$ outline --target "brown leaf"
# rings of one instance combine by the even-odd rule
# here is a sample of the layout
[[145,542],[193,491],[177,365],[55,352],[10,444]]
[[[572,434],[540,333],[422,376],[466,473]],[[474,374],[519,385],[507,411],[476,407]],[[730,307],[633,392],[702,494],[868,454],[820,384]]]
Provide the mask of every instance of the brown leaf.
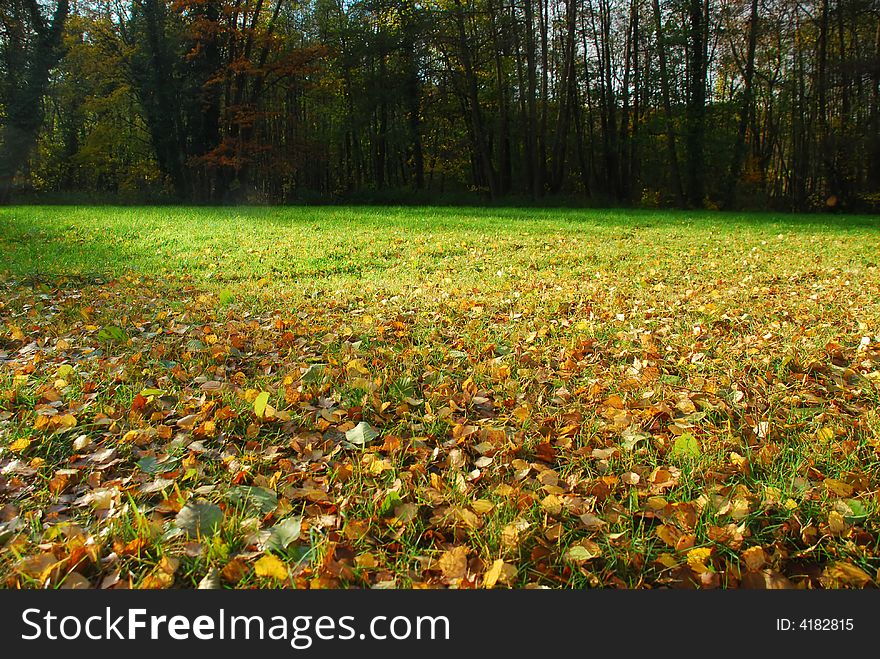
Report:
[[225,565],[221,572],[222,579],[231,584],[236,584],[246,576],[250,569],[247,563],[239,558],[235,558]]
[[766,569],[758,572],[752,571],[743,574],[741,583],[741,587],[747,589],[792,589],[794,586],[789,579],[776,570]]
[[825,588],[837,588],[848,587],[863,588],[871,583],[871,577],[864,571],[860,568],[847,562],[840,561],[827,566],[819,580]]
[[179,559],[165,555],[162,558],[159,563],[147,577],[146,576],[139,586],[140,589],[164,589],[169,588],[174,584],[175,578],[175,573],[179,566]]
[[745,564],[747,570],[752,571],[758,571],[767,563],[768,559],[766,553],[762,547],[757,546],[751,547],[742,553],[742,559]]
[[467,556],[470,550],[465,546],[456,546],[443,553],[438,562],[438,565],[445,579],[449,580],[465,578],[467,571]]

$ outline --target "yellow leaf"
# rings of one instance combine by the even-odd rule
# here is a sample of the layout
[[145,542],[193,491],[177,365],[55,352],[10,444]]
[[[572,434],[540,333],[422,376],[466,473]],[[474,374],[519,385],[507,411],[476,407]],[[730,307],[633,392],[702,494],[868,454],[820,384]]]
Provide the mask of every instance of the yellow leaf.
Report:
[[832,535],[842,535],[847,529],[847,525],[843,516],[840,512],[834,510],[829,513],[828,520],[829,530]]
[[166,589],[171,587],[174,583],[175,578],[174,575],[179,565],[179,559],[164,556],[154,569],[141,583],[139,587],[142,589]]
[[554,516],[559,515],[562,510],[562,500],[558,497],[552,494],[548,494],[541,502],[541,506],[549,515]]
[[496,487],[494,491],[496,495],[503,497],[509,497],[513,496],[517,492],[514,488],[507,484],[501,483]]
[[670,525],[662,525],[657,527],[655,531],[656,535],[666,544],[671,547],[676,547],[677,544],[682,534],[674,527]]
[[23,451],[29,447],[31,443],[30,439],[24,438],[19,438],[10,445],[9,449],[14,452],[19,452]]
[[515,548],[518,546],[520,539],[520,532],[519,527],[514,522],[505,526],[501,534],[502,545],[506,548]]
[[484,588],[490,589],[494,587],[501,575],[504,565],[504,561],[501,559],[496,559],[490,569],[485,573],[483,583]]
[[730,516],[735,520],[739,521],[747,517],[750,512],[750,504],[748,500],[741,498],[737,498],[732,501],[731,504]]
[[384,472],[384,471],[393,469],[393,466],[390,460],[386,458],[374,458],[368,461],[364,460],[364,464],[369,463],[369,470],[372,475],[378,475]]
[[130,430],[124,434],[120,441],[123,443],[134,442],[138,439],[140,433],[136,430]]
[[359,374],[363,376],[369,376],[369,372],[364,365],[363,360],[355,359],[348,362],[346,369],[349,374],[355,373]]
[[823,482],[826,489],[831,493],[840,496],[847,497],[851,495],[854,489],[853,486],[847,483],[836,479],[826,478]]
[[529,417],[531,412],[531,408],[528,403],[524,403],[524,404],[514,410],[513,414],[521,423],[525,422]]
[[273,555],[267,553],[254,564],[255,572],[258,576],[280,580],[282,581],[288,578],[288,571],[286,565],[279,559]]
[[77,420],[72,414],[66,414],[61,416],[58,422],[58,426],[66,428],[74,428],[77,424]]
[[835,436],[835,432],[833,428],[829,427],[824,427],[819,429],[816,433],[816,439],[820,441],[827,442],[832,440]]
[[481,514],[485,514],[491,511],[495,506],[491,501],[484,499],[476,499],[472,504],[472,508],[476,513]]
[[687,555],[687,563],[696,573],[702,573],[712,571],[706,564],[706,560],[712,555],[712,548],[696,548],[689,551]]
[[269,392],[260,392],[254,400],[253,408],[255,415],[259,418],[264,418],[269,399]]
[[598,543],[588,539],[584,539],[578,543],[570,546],[565,552],[564,557],[567,560],[575,563],[581,565],[602,555],[602,551]]

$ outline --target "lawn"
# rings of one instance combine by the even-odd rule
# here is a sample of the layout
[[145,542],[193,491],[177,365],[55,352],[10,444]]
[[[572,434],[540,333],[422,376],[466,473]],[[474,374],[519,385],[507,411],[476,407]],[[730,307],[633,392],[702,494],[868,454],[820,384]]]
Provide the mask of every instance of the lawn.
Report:
[[880,217],[529,209],[349,208],[10,207],[0,209],[0,580],[7,587],[140,588],[366,587],[379,588],[587,587],[808,588],[877,587],[880,582]]

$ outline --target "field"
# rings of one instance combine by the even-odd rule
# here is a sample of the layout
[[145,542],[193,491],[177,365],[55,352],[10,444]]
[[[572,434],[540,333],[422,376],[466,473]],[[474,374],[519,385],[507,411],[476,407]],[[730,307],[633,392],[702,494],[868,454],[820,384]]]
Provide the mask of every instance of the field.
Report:
[[0,583],[6,587],[139,588],[196,587],[551,588],[860,588],[880,585],[880,217],[750,215],[584,210],[423,208],[216,208],[0,207]]

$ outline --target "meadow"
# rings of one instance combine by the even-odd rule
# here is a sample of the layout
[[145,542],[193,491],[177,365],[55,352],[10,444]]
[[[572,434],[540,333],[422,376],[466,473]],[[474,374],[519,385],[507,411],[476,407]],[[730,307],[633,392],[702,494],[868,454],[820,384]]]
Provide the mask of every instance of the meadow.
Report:
[[0,208],[0,583],[7,587],[114,588],[222,587],[517,588],[868,588],[880,585],[880,218],[872,216],[748,214],[617,210],[412,207],[13,207]]

